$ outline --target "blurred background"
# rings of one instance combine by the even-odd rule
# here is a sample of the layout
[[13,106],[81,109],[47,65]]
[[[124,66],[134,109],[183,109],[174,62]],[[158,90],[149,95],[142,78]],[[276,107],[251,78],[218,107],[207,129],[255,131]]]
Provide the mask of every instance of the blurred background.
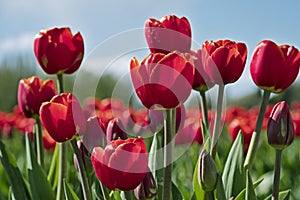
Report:
[[[130,57],[137,56],[140,60],[150,52],[145,49],[147,45],[142,31],[145,21],[151,17],[159,19],[165,15],[174,14],[178,16],[184,16],[188,18],[192,27],[193,49],[200,48],[202,43],[207,40],[229,39],[246,43],[248,48],[248,57],[246,67],[242,76],[237,82],[226,87],[228,103],[237,103],[242,105],[251,106],[246,104],[256,104],[260,94],[251,79],[249,68],[251,56],[256,44],[264,39],[270,39],[279,44],[285,43],[300,48],[300,27],[296,24],[300,16],[298,10],[300,3],[296,0],[289,0],[284,2],[277,0],[268,0],[262,1],[256,0],[250,1],[230,0],[226,1],[218,0],[209,0],[168,1],[142,0],[118,1],[114,0],[110,1],[91,0],[87,1],[69,0],[40,1],[36,0],[0,0],[0,95],[0,110],[10,111],[16,103],[16,92],[18,80],[23,77],[27,77],[36,74],[42,77],[47,77],[40,69],[33,54],[33,41],[36,34],[42,29],[48,29],[54,27],[69,26],[74,33],[80,31],[84,38],[85,48],[85,56],[80,77],[84,73],[95,80],[89,83],[100,85],[104,90],[97,89],[95,95],[102,98],[111,96],[114,85],[123,74],[128,74]],[[129,50],[138,46],[130,46],[137,43],[143,47],[143,51],[138,52],[132,49],[131,54],[121,55],[121,48],[125,47]],[[77,74],[66,77],[68,90],[72,89],[72,84]],[[291,100],[300,98],[293,96],[299,93],[288,90],[283,94]],[[133,37],[128,37],[121,41],[126,32],[132,32]],[[297,88],[299,81],[297,79],[292,88]],[[128,85],[120,84],[126,88],[130,88],[131,84],[127,81]],[[110,68],[103,73],[104,69]]]

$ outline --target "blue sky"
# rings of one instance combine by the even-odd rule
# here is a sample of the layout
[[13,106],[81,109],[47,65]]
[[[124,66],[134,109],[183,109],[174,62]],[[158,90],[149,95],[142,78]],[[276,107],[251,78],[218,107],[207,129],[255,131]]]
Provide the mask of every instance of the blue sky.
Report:
[[[278,0],[247,0],[191,0],[181,1],[175,0],[171,1],[145,0],[86,0],[88,1],[70,0],[0,0],[0,62],[4,58],[13,54],[28,55],[33,58],[32,47],[34,35],[38,33],[41,29],[47,29],[52,27],[69,26],[73,32],[80,31],[84,38],[86,53],[86,59],[96,46],[104,41],[125,31],[143,28],[146,19],[151,17],[160,18],[169,14],[174,14],[187,17],[192,25],[192,35],[193,39],[196,43],[201,44],[206,40],[231,39],[237,41],[246,42],[248,49],[248,58],[245,70],[240,80],[236,83],[228,86],[228,93],[234,96],[240,93],[244,94],[248,91],[252,91],[256,88],[251,80],[249,70],[249,65],[252,52],[256,44],[264,39],[270,39],[279,44],[285,43],[300,48],[300,28],[299,24],[300,14],[299,10],[300,6],[299,1],[295,0],[280,1]],[[128,69],[128,64],[124,59],[124,69]],[[111,46],[112,50],[118,48],[118,44]],[[241,91],[237,92],[238,88],[246,88]],[[124,41],[124,43],[135,42],[134,40],[131,41]]]

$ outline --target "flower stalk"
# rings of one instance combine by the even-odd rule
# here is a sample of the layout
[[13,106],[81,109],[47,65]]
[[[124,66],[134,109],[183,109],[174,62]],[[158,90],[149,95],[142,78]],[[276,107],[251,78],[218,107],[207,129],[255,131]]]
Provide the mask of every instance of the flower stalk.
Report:
[[43,148],[42,131],[42,127],[39,117],[36,117],[35,134],[35,142],[37,157],[37,161],[39,165],[43,168],[44,164],[44,152]]
[[202,114],[202,118],[204,123],[207,129],[209,126],[208,115],[208,111],[207,102],[206,95],[205,91],[201,91],[199,92],[200,94],[200,102]]
[[171,198],[172,184],[172,179],[171,181],[172,175],[172,162],[173,148],[172,137],[175,133],[176,121],[176,109],[174,108],[172,109],[166,110],[166,118],[164,122],[164,173],[164,177],[163,186],[164,184],[163,193],[163,199],[166,200],[170,200]]
[[276,158],[275,162],[274,177],[273,185],[272,200],[278,200],[279,194],[280,179],[281,163],[282,150],[278,149],[276,149]]
[[255,155],[257,150],[260,137],[261,130],[263,122],[266,109],[267,106],[269,101],[270,94],[271,92],[267,90],[264,90],[261,104],[259,113],[257,119],[254,131],[252,136],[251,139],[249,147],[244,164],[245,169],[247,169],[250,171],[254,161]]

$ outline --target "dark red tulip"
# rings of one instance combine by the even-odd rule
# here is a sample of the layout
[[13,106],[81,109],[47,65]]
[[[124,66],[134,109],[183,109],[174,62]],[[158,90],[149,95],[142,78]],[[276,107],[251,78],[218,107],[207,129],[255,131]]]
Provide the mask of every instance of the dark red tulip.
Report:
[[105,131],[106,133],[106,128],[102,120],[98,116],[94,116],[87,119],[87,127],[85,132],[84,132],[82,140],[84,145],[86,149],[90,152],[92,151],[94,147],[105,147],[107,142],[106,140],[106,136]]
[[43,103],[40,109],[40,119],[42,124],[48,132],[53,139],[58,142],[64,142],[73,138],[75,135],[83,133],[86,129],[86,120],[84,114],[78,101],[76,97],[69,93],[64,93],[54,96],[49,102]]
[[278,103],[274,106],[269,118],[267,129],[268,143],[272,146],[277,149],[282,149],[288,146],[293,142],[294,136],[294,131],[293,120],[290,113],[288,105],[285,101],[283,101]]
[[279,46],[273,42],[269,40],[264,40],[257,45],[253,53],[252,59],[250,65],[250,70],[252,78],[256,85],[261,88],[275,93],[279,93],[283,91],[287,88],[293,83],[297,76],[299,71],[300,61],[300,55],[299,51],[295,47],[287,45],[281,45]]
[[247,55],[247,46],[243,43],[237,43],[233,41],[227,40],[219,40],[215,42],[211,41],[210,42],[206,41],[202,46],[202,61],[204,70],[208,76],[211,80],[213,82],[217,84],[225,84],[232,83],[238,80],[242,74],[245,66]]
[[39,115],[39,109],[43,102],[50,101],[50,100],[56,93],[55,87],[55,83],[51,80],[48,80],[44,81],[35,76],[34,76],[27,79],[24,78],[19,81],[18,92],[18,104],[21,111],[24,115],[25,116],[29,118],[33,117],[35,115]]
[[121,120],[117,118],[115,118],[109,121],[106,131],[106,137],[107,141],[115,140],[120,139],[124,140],[127,139],[127,135],[125,131],[126,131],[124,126]]
[[189,52],[191,47],[191,29],[189,21],[185,17],[179,18],[174,15],[168,15],[159,20],[151,18],[146,21],[145,28],[145,34],[148,45],[152,53],[161,53],[166,54],[171,52],[177,50],[183,53],[185,52]]
[[95,147],[92,153],[91,158],[95,173],[100,181],[108,188],[112,190],[116,190],[117,189],[126,191],[131,190],[137,187],[141,182],[144,178],[147,171],[148,163],[148,159],[145,144],[143,138],[130,138],[125,140],[113,140],[103,149],[100,147]]
[[69,27],[64,27],[62,28],[54,28],[47,30],[43,30],[38,34],[36,36],[34,42],[34,52],[37,59],[40,65],[46,73],[51,74],[60,74],[64,73],[69,74],[74,73],[79,67],[82,61],[84,53],[84,49],[83,38],[79,32],[73,35]]
[[151,53],[139,64],[138,60],[135,58],[132,59],[130,65],[132,82],[137,94],[143,105],[149,109],[158,107],[168,109],[177,107],[179,104],[184,102],[189,96],[192,88],[191,86],[193,82],[194,72],[193,66],[188,62],[186,60],[181,53],[173,52],[166,55],[158,53]]
[[135,197],[139,200],[150,200],[155,198],[157,191],[157,189],[155,179],[151,171],[148,168],[148,172],[146,174],[144,179],[143,180],[134,190]]
[[193,51],[192,50],[188,53],[185,53],[185,56],[190,63],[193,63],[194,69],[195,67],[195,72],[194,76],[193,85],[192,86],[194,90],[201,91],[205,92],[206,91],[210,88],[214,86],[214,84],[210,79],[204,70],[202,62],[202,52],[200,48],[199,50]]

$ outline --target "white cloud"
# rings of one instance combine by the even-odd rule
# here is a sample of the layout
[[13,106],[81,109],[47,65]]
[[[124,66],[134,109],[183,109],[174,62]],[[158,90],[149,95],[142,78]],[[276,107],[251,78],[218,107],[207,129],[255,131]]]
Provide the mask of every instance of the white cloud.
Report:
[[35,34],[33,33],[23,33],[23,34],[13,37],[4,38],[1,40],[0,41],[0,55],[18,54],[27,53],[33,50],[33,43]]

